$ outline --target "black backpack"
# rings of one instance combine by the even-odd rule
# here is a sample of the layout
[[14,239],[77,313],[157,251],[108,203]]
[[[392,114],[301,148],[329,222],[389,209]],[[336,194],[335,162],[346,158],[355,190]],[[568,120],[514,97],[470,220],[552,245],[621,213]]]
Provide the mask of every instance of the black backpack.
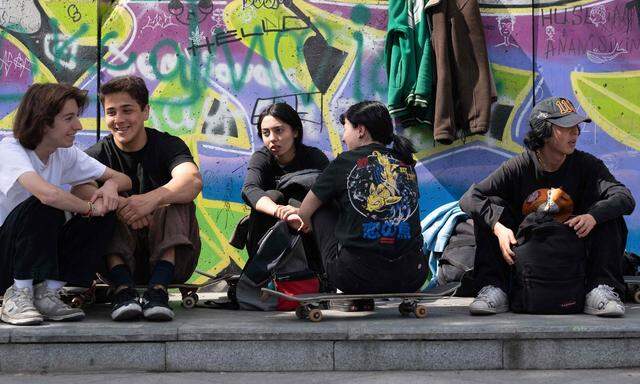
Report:
[[512,311],[516,312],[538,314],[563,314],[578,313],[583,311],[586,289],[585,285],[586,249],[584,240],[578,238],[573,229],[566,225],[556,221],[550,216],[543,212],[535,212],[528,215],[520,226],[517,235],[518,243],[513,249],[516,256],[515,263],[515,272],[512,284],[510,304]]

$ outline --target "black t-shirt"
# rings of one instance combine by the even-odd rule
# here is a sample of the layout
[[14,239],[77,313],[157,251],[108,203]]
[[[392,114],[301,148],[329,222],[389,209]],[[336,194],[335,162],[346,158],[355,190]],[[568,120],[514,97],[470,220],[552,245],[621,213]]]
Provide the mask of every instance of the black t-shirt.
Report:
[[311,169],[324,170],[329,163],[327,156],[321,151],[314,147],[299,144],[296,150],[294,158],[287,164],[283,166],[279,164],[274,156],[267,147],[263,147],[252,154],[249,163],[247,172],[242,189],[242,199],[254,209],[257,202],[261,197],[266,196],[266,191],[276,189],[276,185],[284,175],[294,172]]
[[[536,191],[542,188],[562,188],[571,198],[574,204],[573,215],[589,213],[600,223],[632,212],[635,204],[630,191],[612,175],[602,161],[588,153],[577,150],[567,157],[559,169],[553,172],[543,171],[533,151],[527,151],[504,162],[496,171],[480,182],[471,186],[461,199],[460,204],[462,209],[476,220],[480,220],[490,228],[498,221],[507,226],[518,226],[524,218],[522,211],[524,202]],[[492,196],[504,200],[501,202],[491,201]]]
[[106,137],[86,150],[86,153],[114,170],[124,173],[132,179],[132,185],[131,194],[143,194],[158,188],[171,180],[171,171],[178,165],[185,162],[195,163],[189,149],[181,138],[150,128],[145,128],[147,136],[147,142],[143,148],[135,152],[124,152],[116,146],[112,134]]
[[399,161],[395,156],[393,151],[380,144],[372,144],[341,153],[318,178],[311,191],[324,203],[335,199],[339,206],[339,215],[335,230],[335,235],[341,245],[351,250],[393,259],[405,254],[420,252],[422,241],[418,206],[419,192],[416,174],[413,167]]

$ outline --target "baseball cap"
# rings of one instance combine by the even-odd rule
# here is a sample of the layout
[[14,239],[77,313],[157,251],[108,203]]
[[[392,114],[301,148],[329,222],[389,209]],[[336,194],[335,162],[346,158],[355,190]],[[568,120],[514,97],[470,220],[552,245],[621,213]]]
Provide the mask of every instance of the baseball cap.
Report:
[[568,100],[561,97],[551,97],[541,101],[535,105],[531,112],[529,121],[532,126],[538,125],[540,121],[548,121],[558,126],[567,128],[572,127],[580,123],[585,122],[589,123],[592,121],[590,118],[577,114],[574,105]]

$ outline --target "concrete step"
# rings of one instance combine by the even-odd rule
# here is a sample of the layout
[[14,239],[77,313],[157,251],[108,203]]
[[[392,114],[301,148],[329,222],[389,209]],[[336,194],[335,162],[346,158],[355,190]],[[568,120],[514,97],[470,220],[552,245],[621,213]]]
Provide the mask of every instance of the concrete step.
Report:
[[452,298],[428,303],[429,313],[425,319],[399,317],[395,303],[381,302],[376,312],[352,313],[326,311],[321,323],[298,320],[292,312],[256,312],[221,310],[205,308],[183,309],[175,301],[176,320],[166,323],[137,322],[118,323],[110,321],[108,306],[94,306],[87,309],[87,319],[77,323],[51,323],[30,327],[0,326],[0,372],[179,371],[321,371],[539,369],[620,368],[640,367],[640,332],[640,305],[628,304],[625,318],[606,319],[585,315],[560,316],[504,314],[488,317],[469,317],[467,309],[470,299]]

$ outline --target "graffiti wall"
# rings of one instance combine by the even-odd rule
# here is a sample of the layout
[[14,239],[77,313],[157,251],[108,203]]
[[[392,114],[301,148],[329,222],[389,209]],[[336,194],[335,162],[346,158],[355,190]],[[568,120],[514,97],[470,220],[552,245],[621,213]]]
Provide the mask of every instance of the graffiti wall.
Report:
[[[331,158],[343,150],[338,116],[351,104],[362,99],[386,100],[384,44],[388,4],[383,0],[162,0],[16,0],[0,2],[0,130],[7,136],[21,94],[34,82],[67,82],[89,90],[92,100],[82,119],[85,129],[77,144],[84,148],[106,133],[96,95],[100,84],[117,75],[134,74],[144,77],[151,92],[151,115],[148,125],[182,137],[194,153],[204,178],[204,189],[197,202],[203,245],[199,268],[214,273],[243,266],[247,254],[228,245],[228,240],[238,220],[248,212],[239,195],[250,153],[261,146],[255,125],[259,111],[276,100],[293,104],[303,118],[306,143],[321,148]],[[492,69],[499,96],[494,108],[490,132],[485,136],[473,136],[448,146],[435,144],[427,127],[403,127],[403,131],[420,147],[418,171],[421,188],[421,216],[442,204],[459,198],[471,183],[482,179],[506,159],[521,151],[529,112],[536,101],[551,95],[565,95],[594,122],[584,125],[578,147],[598,156],[640,198],[640,0],[563,1],[559,0],[522,0],[483,0],[481,8]],[[640,252],[640,209],[626,219],[630,230],[629,249]]]

